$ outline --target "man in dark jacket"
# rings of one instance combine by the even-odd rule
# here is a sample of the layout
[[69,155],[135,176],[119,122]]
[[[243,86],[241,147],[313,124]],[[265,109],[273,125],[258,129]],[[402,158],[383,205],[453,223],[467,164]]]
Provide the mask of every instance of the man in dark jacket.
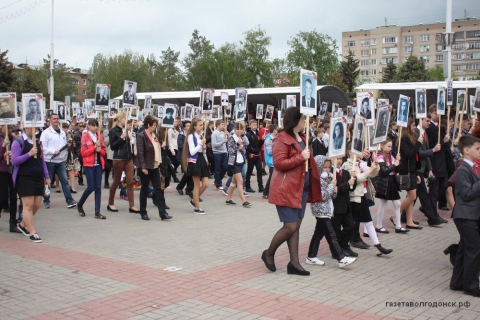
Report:
[[[193,180],[191,176],[186,174],[187,168],[181,168],[184,173],[180,181],[176,187],[177,192],[181,195],[185,195],[183,190],[186,186],[185,193],[191,197],[189,198],[193,198]],[[177,139],[178,151],[176,156],[180,163],[182,163],[182,158],[184,145],[186,136],[191,124],[191,121],[183,121],[183,128],[178,135]]]
[[257,121],[253,119],[249,122],[250,126],[247,130],[246,135],[249,142],[247,148],[248,160],[247,164],[246,185],[246,191],[254,193],[255,191],[251,188],[250,179],[253,172],[253,168],[255,167],[257,175],[258,184],[259,190],[258,188],[259,193],[264,191],[262,176],[262,164],[260,156],[260,138],[259,133],[257,129]]

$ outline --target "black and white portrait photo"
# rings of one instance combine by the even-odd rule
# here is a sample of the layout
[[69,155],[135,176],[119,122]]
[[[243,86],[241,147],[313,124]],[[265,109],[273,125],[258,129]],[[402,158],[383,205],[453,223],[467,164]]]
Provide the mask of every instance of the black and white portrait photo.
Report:
[[376,151],[378,146],[379,145],[374,142],[375,128],[376,127],[372,126],[370,127],[366,127],[368,128],[367,132],[368,146],[369,151]]
[[160,105],[159,105],[157,109],[158,114],[157,115],[158,118],[163,118],[164,114],[164,106]]
[[15,124],[17,123],[16,114],[16,94],[15,92],[11,92],[9,93],[0,93],[0,124],[3,125]]
[[96,86],[95,107],[97,111],[108,111],[108,106],[110,98],[110,85],[104,84],[96,84]]
[[426,89],[415,89],[416,105],[416,118],[418,119],[425,118],[426,116],[427,111],[426,98]]
[[287,95],[286,98],[287,104],[287,108],[294,107],[296,107],[296,95]]
[[193,109],[193,118],[200,118],[201,116],[201,108],[199,106],[195,106]]
[[235,115],[236,121],[240,121],[245,120],[245,108],[243,99],[239,98],[235,100]]
[[54,112],[54,110],[52,109],[48,109],[44,110],[46,111],[45,117],[47,118],[45,119],[50,119],[52,115]]
[[274,110],[274,106],[270,105],[267,105],[265,116],[265,120],[271,122],[272,122]]
[[457,90],[457,97],[456,101],[459,112],[459,114],[467,114],[467,107],[464,103],[465,99],[465,90]]
[[353,110],[353,106],[347,106],[347,124],[351,124],[353,121],[354,114]]
[[329,137],[330,141],[329,142],[328,158],[342,157],[345,155],[346,139],[346,132],[347,128],[346,119],[342,117],[331,117],[330,122],[331,133]]
[[145,96],[144,109],[150,109],[152,106],[152,97],[151,95],[147,95]]
[[319,116],[319,119],[324,119],[328,108],[328,102],[322,102],[320,108],[318,116]]
[[372,125],[373,127],[374,123],[374,114],[373,97],[373,93],[371,92],[357,92],[356,99],[357,97],[357,114],[365,118],[367,123],[366,122],[367,126]]
[[206,114],[208,113],[212,113],[214,93],[214,90],[212,89],[202,89],[201,92],[201,99],[200,104],[202,107],[202,113]]
[[476,113],[475,115],[476,111],[474,110],[475,100],[475,95],[471,95],[469,96],[470,102],[469,100],[470,104],[469,103],[470,107],[470,118],[475,119],[476,119]]
[[77,121],[79,123],[84,123],[85,121],[85,112],[83,108],[79,107],[75,109],[76,113]]
[[66,112],[65,104],[62,102],[57,102],[57,100],[54,104],[54,111],[58,116],[61,123],[66,122],[67,119]]
[[445,99],[446,93],[445,95],[446,88],[442,86],[440,86],[438,87],[437,96],[437,114],[440,115],[445,115]]
[[378,110],[378,117],[377,122],[375,128],[375,133],[372,138],[373,138],[373,144],[377,144],[383,142],[387,140],[388,128],[389,128],[390,114],[391,114],[388,106],[383,106],[385,107],[379,107]]
[[356,116],[353,130],[352,145],[352,153],[356,154],[358,156],[362,157],[363,151],[363,143],[365,135],[364,131],[366,128],[366,119],[361,116]]
[[259,120],[263,119],[263,111],[264,105],[262,104],[257,104],[256,115],[256,119],[260,119]]
[[473,106],[474,111],[479,112],[480,112],[480,87],[477,87],[475,93],[475,100]]
[[225,110],[225,117],[227,118],[231,118],[232,116],[232,104],[230,103],[229,102]]
[[137,107],[129,107],[129,119],[134,120],[138,120],[139,115],[139,111]]
[[126,106],[135,106],[137,87],[137,83],[132,81],[126,80],[124,82],[123,105]]
[[301,95],[301,99],[300,110],[302,114],[312,116],[316,115],[316,97],[317,77],[317,73],[312,71],[301,69],[300,74],[301,87],[300,89]]
[[116,114],[119,112],[119,108],[120,100],[114,99],[110,99],[109,102],[109,108],[108,110],[109,118],[115,118]]
[[339,111],[339,104],[337,103],[332,103],[332,116],[334,117],[338,117],[340,116]]
[[43,94],[22,94],[22,121],[24,127],[43,127],[44,125],[45,108]]
[[165,104],[164,106],[164,110],[165,114],[163,118],[162,125],[162,127],[172,128],[174,124],[174,120],[176,115],[176,110],[175,105],[171,104]]
[[95,107],[95,100],[93,99],[85,99],[84,105],[85,105],[86,114],[86,118],[88,119],[92,119],[96,118]]
[[389,104],[389,99],[378,99],[377,101],[378,107],[382,107],[390,105]]
[[184,121],[185,119],[185,106],[181,106],[183,107],[180,107],[180,117],[181,121]]
[[211,118],[209,119],[213,120],[217,120],[219,119],[218,116],[219,111],[220,107],[219,105],[214,105],[212,111]]
[[194,106],[193,104],[188,104],[188,102],[185,106],[185,111],[184,120],[189,120],[190,122],[193,118],[193,114]]
[[404,95],[400,95],[397,110],[397,126],[406,127],[407,127],[410,103],[410,99],[409,97]]
[[221,105],[222,107],[227,106],[228,106],[229,100],[228,92],[221,92]]

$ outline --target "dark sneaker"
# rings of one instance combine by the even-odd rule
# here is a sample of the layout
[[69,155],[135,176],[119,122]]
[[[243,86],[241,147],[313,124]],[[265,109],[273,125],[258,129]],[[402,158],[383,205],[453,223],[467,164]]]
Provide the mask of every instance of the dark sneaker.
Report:
[[255,192],[252,188],[248,187],[245,189],[246,192],[251,193],[255,193]]
[[236,205],[236,203],[231,200],[224,202],[228,205]]
[[195,205],[193,201],[191,199],[189,203],[194,207],[195,207]]
[[37,235],[39,234],[34,234],[30,236],[30,241],[37,243],[41,243],[43,240]]
[[243,207],[250,208],[252,206],[251,203],[250,203],[247,201],[243,203]]
[[260,186],[258,190],[260,192],[264,192],[265,190],[263,186]]
[[201,209],[194,209],[194,213],[197,214],[204,215],[207,213]]
[[25,237],[26,236],[30,236],[28,229],[25,227],[23,227],[19,224],[17,224],[17,229],[23,233]]
[[77,202],[73,201],[71,202],[66,206],[70,209],[71,208],[73,208],[77,206]]
[[50,207],[50,202],[45,201],[44,200],[43,205],[45,209],[49,209]]

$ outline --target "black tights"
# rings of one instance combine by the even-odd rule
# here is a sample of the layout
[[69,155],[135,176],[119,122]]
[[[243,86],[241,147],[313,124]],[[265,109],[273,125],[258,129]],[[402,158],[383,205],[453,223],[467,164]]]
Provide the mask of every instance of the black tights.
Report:
[[267,250],[266,254],[266,258],[268,263],[273,264],[274,260],[275,253],[279,246],[283,244],[286,240],[290,255],[290,262],[296,269],[301,270],[305,269],[300,265],[299,260],[299,230],[303,219],[300,219],[295,222],[291,223],[284,223],[283,227],[276,233],[271,242],[270,246]]

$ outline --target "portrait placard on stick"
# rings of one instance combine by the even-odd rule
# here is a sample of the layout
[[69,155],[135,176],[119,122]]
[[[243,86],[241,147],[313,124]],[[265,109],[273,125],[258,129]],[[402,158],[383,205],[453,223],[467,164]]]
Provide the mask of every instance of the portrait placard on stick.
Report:
[[119,110],[120,100],[114,99],[110,99],[109,102],[109,111],[108,109],[109,118],[115,118],[117,113],[119,112]]
[[151,95],[147,95],[145,96],[144,109],[148,109],[152,107],[152,97]]
[[448,106],[452,106],[453,104],[453,81],[450,77],[448,80],[447,78],[447,104]]
[[473,108],[475,112],[480,112],[480,87],[477,87],[475,93],[475,102],[474,100]]
[[78,123],[84,123],[85,121],[85,113],[84,108],[80,107],[79,107],[75,109],[77,120]]
[[16,108],[16,92],[9,92],[7,93],[0,93],[0,125],[14,125],[17,123]]
[[354,116],[353,110],[353,106],[347,106],[347,124],[351,124],[353,121],[353,114]]
[[256,113],[256,119],[260,120],[263,119],[263,113],[264,105],[262,104],[257,104]]
[[172,104],[165,103],[164,108],[165,115],[162,122],[162,127],[168,128],[172,128],[174,124],[174,120],[176,115],[177,107],[176,105]]
[[194,106],[193,104],[188,104],[188,102],[185,106],[185,111],[184,120],[192,121]]
[[328,157],[331,158],[341,157],[345,156],[346,148],[346,137],[347,127],[346,118],[342,117],[336,117],[330,119],[330,128],[332,128],[331,134],[329,138],[330,139],[329,144]]
[[134,106],[133,107],[129,107],[129,112],[128,119],[134,120],[138,120],[138,107]]
[[366,128],[366,119],[359,115],[358,114],[355,118],[352,141],[353,141],[352,146],[352,153],[358,156],[362,157],[363,153],[363,148],[365,135],[364,131]]
[[465,90],[457,90],[457,94],[456,105],[458,106],[459,110],[459,114],[466,114],[467,112],[467,108],[464,108]]
[[22,95],[22,121],[24,127],[29,127],[33,128],[38,127],[44,127],[45,106],[45,102],[42,94],[32,93],[27,93]]
[[282,111],[278,111],[278,126],[279,128],[283,128],[283,120]]
[[388,106],[389,104],[389,99],[378,99],[377,102],[377,107],[381,107]]
[[228,92],[221,92],[221,106],[224,107],[228,106],[229,103],[229,99]]
[[[470,118],[472,119],[476,119],[476,114],[475,116],[476,111],[474,109],[475,100],[475,96],[474,95],[470,95],[469,97],[470,103]],[[471,125],[474,126],[474,124]]]
[[339,104],[337,103],[332,103],[332,115],[333,117],[337,117],[341,116],[339,114]]
[[423,89],[415,89],[416,105],[415,103],[416,108],[415,110],[417,119],[425,118],[427,113],[427,107],[426,109],[427,104],[426,97],[426,89],[421,88]]
[[371,92],[359,92],[356,94],[357,102],[357,114],[364,118],[365,118],[367,127],[368,126],[373,126],[375,121],[374,118],[374,114],[373,93]]
[[137,83],[132,81],[126,80],[124,82],[124,86],[123,103],[124,107],[133,107],[135,106],[137,87]]
[[181,107],[180,108],[180,117],[181,121],[184,121],[185,119],[185,114],[186,108],[187,107],[183,106]]
[[46,109],[45,112],[45,116],[47,119],[51,119],[50,118],[54,112],[54,110],[52,109]]
[[62,124],[63,123],[67,122],[66,106],[63,102],[55,101],[54,104],[54,113],[58,114],[59,120]]
[[297,103],[296,105],[296,95],[286,95],[287,107],[288,108],[292,107],[296,107]]
[[385,106],[383,107],[379,107],[378,110],[378,115],[374,132],[374,135],[372,135],[372,141],[371,145],[373,144],[375,145],[379,143],[381,143],[387,140],[388,131],[390,120],[391,111],[389,106]]
[[193,109],[193,118],[197,118],[200,119],[201,117],[201,108],[199,106],[195,106]]
[[244,104],[244,100],[241,98],[239,98],[235,100],[235,115],[236,121],[241,121],[245,120]]
[[160,105],[159,105],[157,109],[157,113],[158,111],[157,116],[159,118],[163,118],[164,116],[164,106]]
[[407,127],[410,103],[410,97],[404,95],[400,95],[399,98],[398,106],[397,111],[397,125],[403,127]]
[[95,107],[95,100],[93,99],[85,99],[84,105],[85,104],[86,115],[87,119],[94,119],[96,118]]
[[313,116],[317,114],[316,102],[317,72],[301,69],[300,74],[300,79],[301,83],[300,92],[301,96],[300,112],[305,115]]
[[221,106],[219,105],[214,105],[212,110],[211,119],[212,120],[216,120],[220,119],[219,116],[219,110],[221,110]]
[[225,108],[225,117],[227,118],[231,118],[232,116],[232,105],[233,104],[229,103],[228,104]]
[[328,108],[328,102],[322,102],[320,108],[319,113],[318,115],[319,119],[324,119]]
[[439,86],[437,92],[437,114],[440,115],[445,115],[445,96],[446,88],[442,86]]
[[95,108],[95,110],[100,111],[108,111],[108,108],[110,96],[110,85],[106,84],[96,84]]
[[204,88],[206,89],[201,89],[201,93],[200,106],[202,106],[202,114],[211,114],[212,112],[213,105],[214,89],[208,88]]
[[274,110],[274,106],[272,105],[267,105],[265,116],[265,120],[271,122],[272,122]]

